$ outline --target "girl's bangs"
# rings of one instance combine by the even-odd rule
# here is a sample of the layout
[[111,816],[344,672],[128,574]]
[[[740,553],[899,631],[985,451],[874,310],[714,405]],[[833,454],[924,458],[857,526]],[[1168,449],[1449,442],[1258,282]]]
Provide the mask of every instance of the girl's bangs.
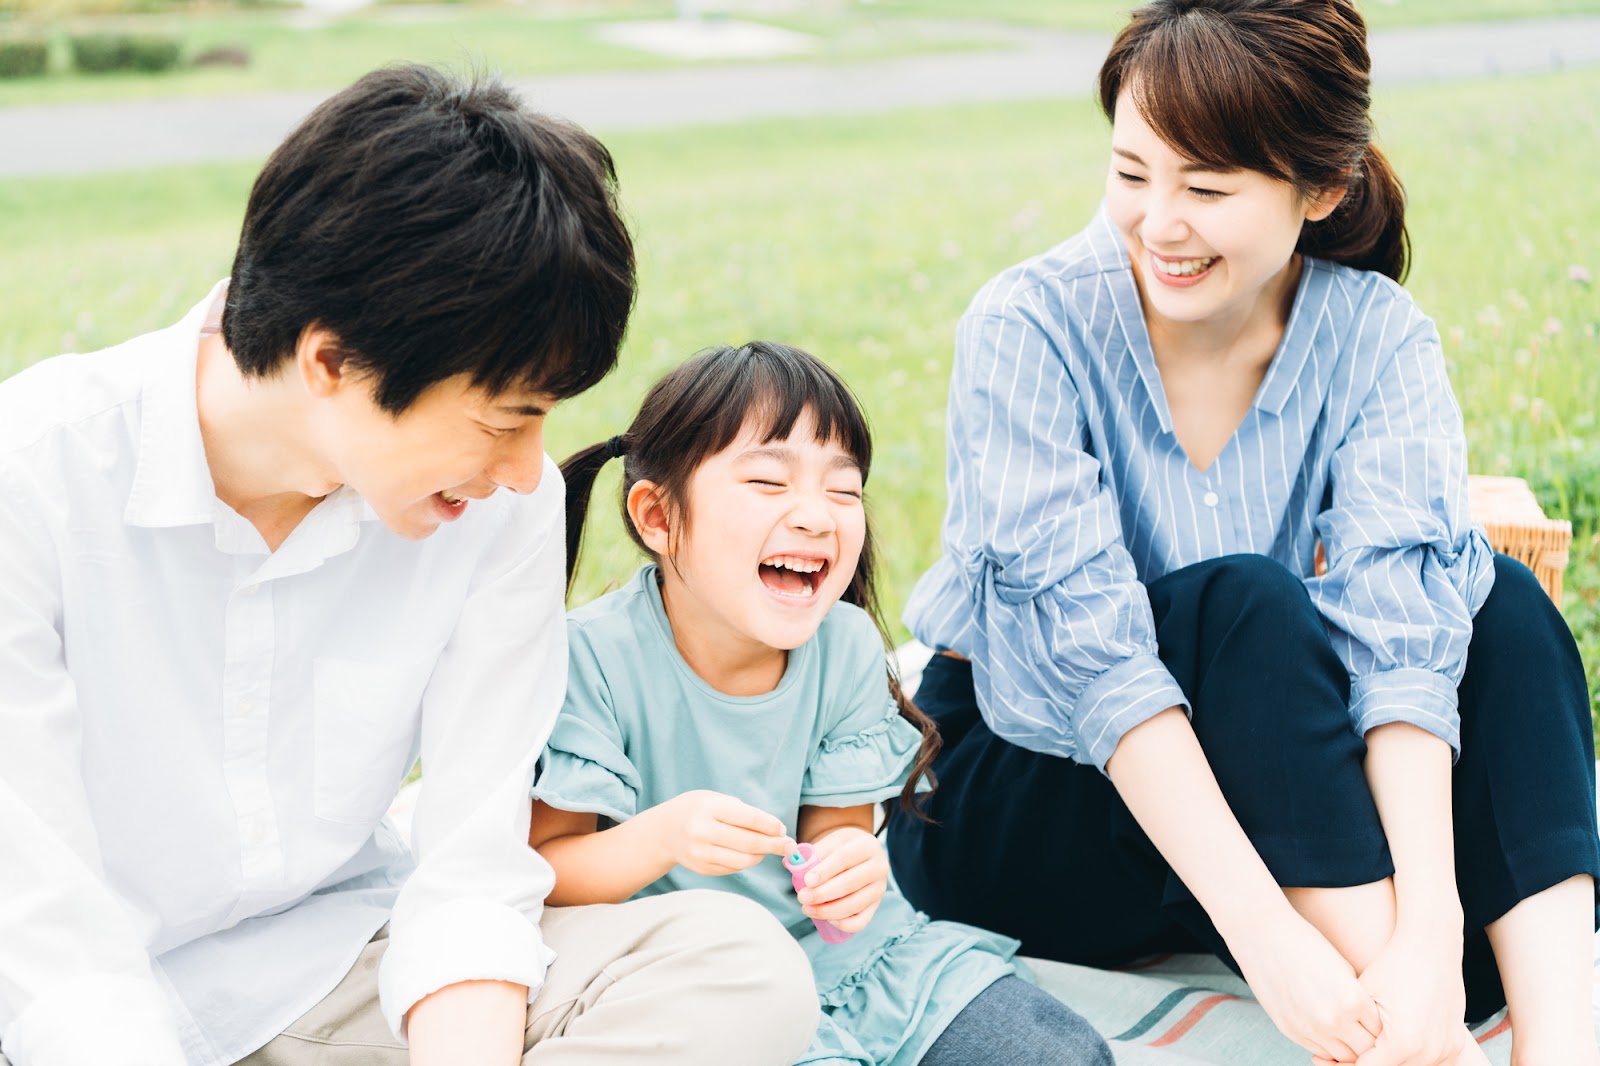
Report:
[[811,415],[818,442],[837,445],[857,462],[865,479],[871,460],[870,434],[863,412],[846,386],[816,359],[796,349],[764,344],[750,356],[755,362],[754,372],[744,377],[744,394],[726,406],[742,415],[723,447],[753,422],[756,435],[763,443],[788,437],[804,415]]

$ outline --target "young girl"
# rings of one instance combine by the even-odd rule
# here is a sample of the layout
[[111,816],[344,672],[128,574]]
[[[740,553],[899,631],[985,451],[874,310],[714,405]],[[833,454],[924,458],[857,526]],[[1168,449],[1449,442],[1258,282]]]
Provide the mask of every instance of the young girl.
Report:
[[1484,1060],[1462,1025],[1508,1004],[1516,1065],[1594,1066],[1590,995],[1597,847],[1591,726],[1582,663],[1561,617],[1524,566],[1493,554],[1466,512],[1466,446],[1435,328],[1399,285],[1408,259],[1401,187],[1371,138],[1365,25],[1349,0],[1159,0],[1136,11],[1099,72],[1100,102],[1113,123],[1104,207],[1079,236],[995,278],[976,298],[960,325],[950,401],[950,500],[942,559],[920,582],[906,611],[911,631],[939,650],[917,694],[945,737],[932,823],[896,815],[888,833],[897,881],[919,907],[1017,935],[1029,952],[1099,965],[1201,943],[1234,962],[1280,1029],[1325,1062],[1418,1066]]
[[[872,551],[862,495],[871,457],[867,425],[851,393],[821,362],[793,347],[756,343],[704,352],[657,383],[627,433],[579,453],[566,462],[570,578],[595,477],[608,458],[624,456],[623,511],[632,538],[654,558],[627,586],[569,614],[570,672],[567,700],[536,777],[530,841],[556,869],[552,906],[605,903],[687,889],[718,889],[755,899],[789,928],[811,960],[824,1016],[805,1063],[913,1066],[997,1061],[1012,1064],[1110,1064],[1110,1050],[1082,1018],[1014,974],[1016,941],[953,922],[928,921],[887,884],[888,861],[872,830],[874,806],[896,795],[909,812],[936,747],[930,723],[902,696],[886,665],[872,582]],[[800,843],[813,844],[817,861],[798,893],[782,861]],[[852,937],[842,943],[824,943],[814,921],[830,922]]]

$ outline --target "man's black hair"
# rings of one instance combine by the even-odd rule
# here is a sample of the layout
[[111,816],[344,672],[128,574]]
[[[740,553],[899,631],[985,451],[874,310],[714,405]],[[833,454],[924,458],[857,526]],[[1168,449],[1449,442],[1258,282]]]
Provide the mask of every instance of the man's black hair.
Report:
[[289,359],[308,326],[330,330],[351,367],[373,375],[376,402],[392,414],[403,412],[429,385],[461,373],[494,395],[516,388],[564,399],[589,388],[613,369],[635,295],[634,252],[616,201],[616,175],[611,155],[595,138],[571,124],[528,111],[515,94],[494,78],[463,82],[423,65],[374,71],[320,105],[272,154],[251,191],[221,324],[224,340],[246,377],[268,377]]

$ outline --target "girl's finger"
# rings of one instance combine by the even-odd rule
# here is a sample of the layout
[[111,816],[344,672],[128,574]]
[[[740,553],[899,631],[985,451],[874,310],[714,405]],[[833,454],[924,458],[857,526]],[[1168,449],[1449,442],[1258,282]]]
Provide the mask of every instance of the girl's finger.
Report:
[[708,843],[694,854],[695,864],[703,872],[718,868],[709,875],[716,876],[742,871],[756,864],[762,857],[761,853],[754,855]]
[[712,812],[718,821],[728,825],[744,829],[767,837],[784,837],[786,830],[782,821],[770,813],[730,797],[726,797],[726,802],[718,805]]
[[747,855],[762,856],[782,854],[787,838],[762,834],[751,830],[717,822],[705,837],[707,843]]
[[875,883],[886,881],[887,871],[874,862],[869,861],[849,868],[826,880],[807,887],[799,893],[800,902],[807,905],[820,905],[840,899]]
[[806,875],[806,885],[815,888],[838,876],[847,870],[858,866],[882,854],[882,849],[876,840],[863,834],[851,834],[836,850],[826,853]]
[[1358,1055],[1344,1040],[1336,1036],[1327,1038],[1323,1042],[1327,1056],[1338,1063],[1344,1063],[1353,1064],[1357,1061]]
[[804,907],[803,911],[810,917],[836,922],[849,918],[879,903],[884,893],[874,886],[870,886],[825,904]]

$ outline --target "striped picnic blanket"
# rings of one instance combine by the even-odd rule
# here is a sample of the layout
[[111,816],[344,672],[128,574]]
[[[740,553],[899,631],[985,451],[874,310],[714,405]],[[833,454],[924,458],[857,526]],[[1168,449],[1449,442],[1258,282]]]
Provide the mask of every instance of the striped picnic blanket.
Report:
[[[1244,983],[1213,956],[1176,955],[1159,957],[1124,971],[1106,971],[1042,960],[1025,960],[1040,985],[1087,1018],[1107,1039],[1120,1066],[1307,1066],[1310,1054],[1281,1035],[1249,993]],[[1471,1030],[1495,1066],[1507,1066],[1510,1059],[1510,1032],[1503,1011]]]

